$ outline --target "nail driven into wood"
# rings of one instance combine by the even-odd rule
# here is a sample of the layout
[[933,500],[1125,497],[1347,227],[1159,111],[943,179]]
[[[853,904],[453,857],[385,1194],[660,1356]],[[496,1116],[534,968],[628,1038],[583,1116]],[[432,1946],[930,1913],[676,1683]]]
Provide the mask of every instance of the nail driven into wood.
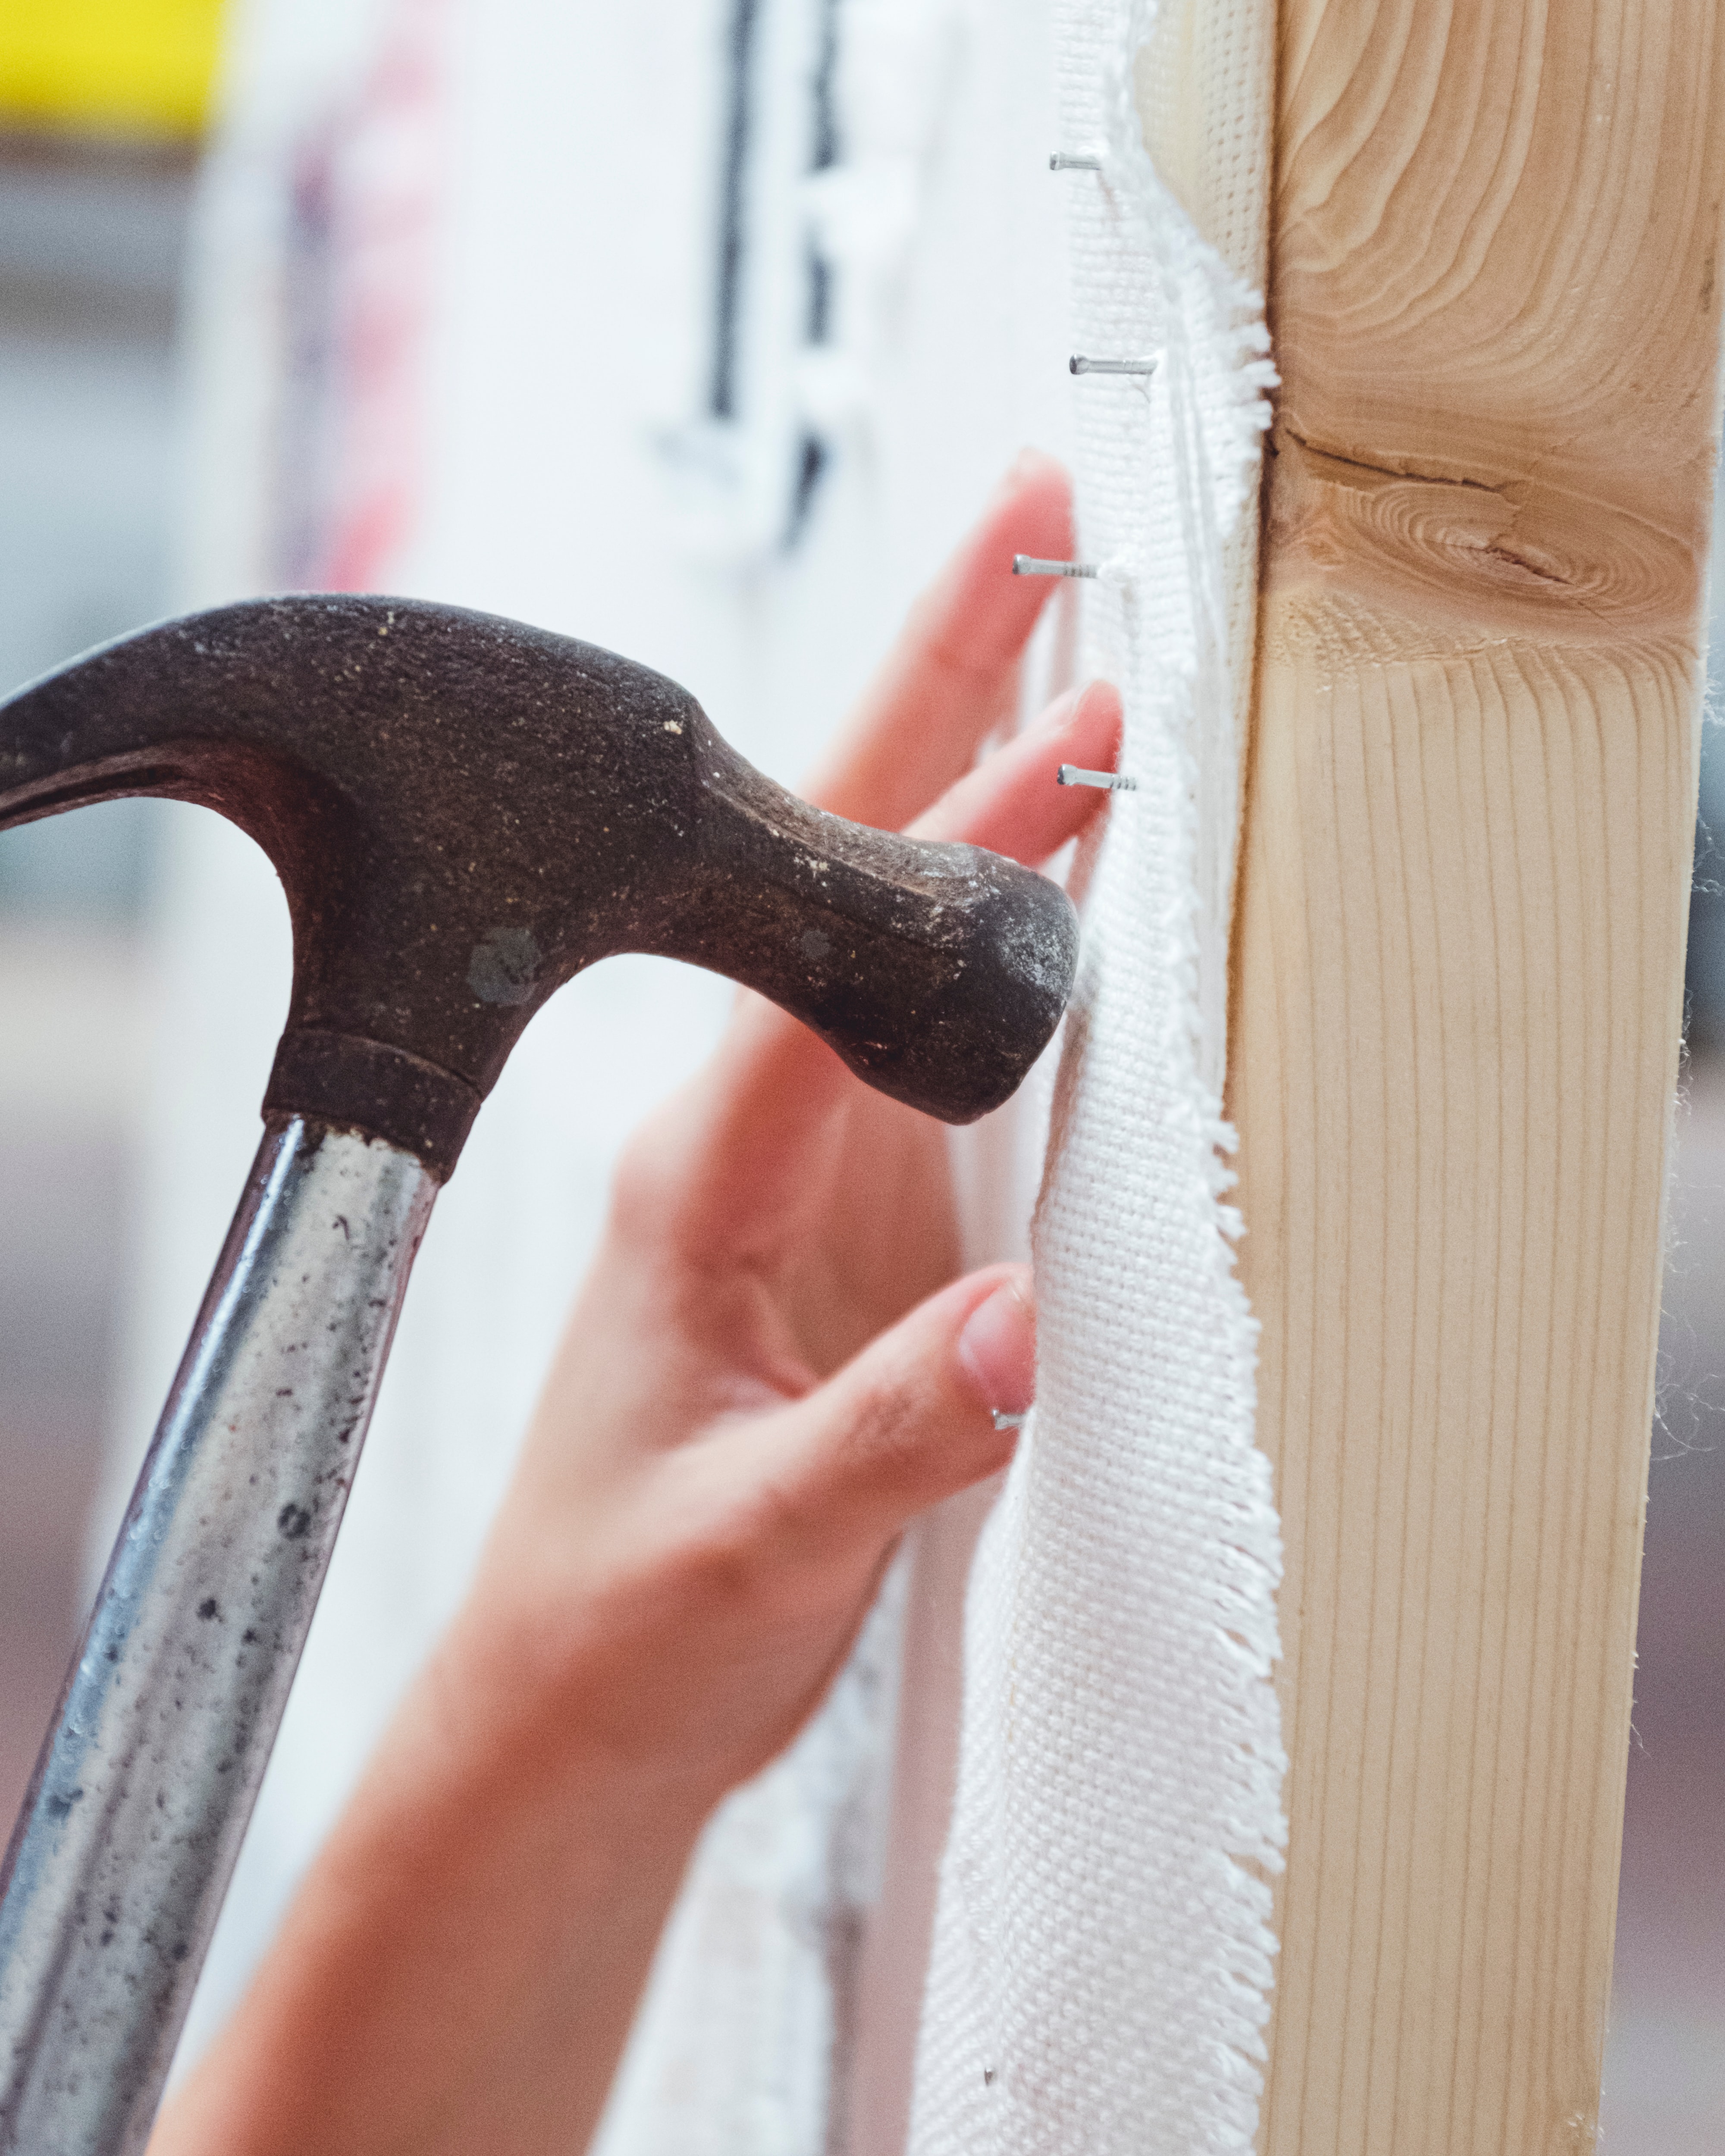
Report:
[[1028,1411],[1014,1413],[995,1409],[991,1411],[993,1426],[998,1431],[1021,1428],[1027,1420]]
[[1040,576],[1068,578],[1094,578],[1097,574],[1096,565],[1091,564],[1045,560],[1022,555],[1014,555],[1011,572],[1016,576]]
[[1127,775],[1090,770],[1062,763],[1056,770],[1056,783],[1062,786],[1087,786],[1111,791],[1138,791],[1138,780]]
[[1050,155],[1049,167],[1051,172],[1072,171],[1088,171],[1100,172],[1103,167],[1101,155],[1088,153],[1067,153],[1057,151]]
[[1090,374],[1118,376],[1147,377],[1156,372],[1159,362],[1159,355],[1139,358],[1107,359],[1074,354],[1069,360],[1069,371],[1075,376]]

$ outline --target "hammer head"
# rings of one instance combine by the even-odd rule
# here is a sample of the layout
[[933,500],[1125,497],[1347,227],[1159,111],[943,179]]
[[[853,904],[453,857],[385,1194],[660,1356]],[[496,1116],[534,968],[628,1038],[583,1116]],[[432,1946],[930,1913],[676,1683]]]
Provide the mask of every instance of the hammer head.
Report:
[[1076,959],[1076,921],[1064,893],[1046,879],[974,847],[913,841],[842,821],[791,797],[730,751],[690,695],[667,680],[592,646],[496,618],[422,602],[311,594],[239,604],[154,627],[76,660],[0,704],[0,828],[122,794],[166,795],[215,808],[250,834],[274,862],[290,901],[295,957],[291,1007],[264,1106],[381,1137],[448,1176],[479,1106],[535,1009],[581,968],[611,953],[643,951],[686,960],[752,986],[807,1023],[870,1085],[950,1122],[969,1122],[1008,1098],[1050,1036],[1069,993]]

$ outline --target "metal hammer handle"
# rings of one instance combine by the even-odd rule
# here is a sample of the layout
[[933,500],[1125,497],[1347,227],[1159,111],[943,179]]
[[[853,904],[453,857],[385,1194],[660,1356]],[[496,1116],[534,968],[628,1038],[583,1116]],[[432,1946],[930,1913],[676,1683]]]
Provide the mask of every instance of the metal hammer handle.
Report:
[[131,2156],[143,2149],[309,1630],[416,1253],[438,1186],[418,1159],[380,1141],[293,1119],[269,1126],[187,1353],[157,1430],[0,1876],[0,2147],[7,2156]]

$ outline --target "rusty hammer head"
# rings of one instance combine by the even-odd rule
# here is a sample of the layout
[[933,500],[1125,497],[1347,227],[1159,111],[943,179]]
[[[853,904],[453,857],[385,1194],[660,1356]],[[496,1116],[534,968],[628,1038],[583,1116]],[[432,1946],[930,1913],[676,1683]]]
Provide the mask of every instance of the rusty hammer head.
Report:
[[415,601],[317,594],[243,603],[149,629],[74,660],[0,704],[0,828],[122,794],[168,795],[218,809],[259,842],[282,877],[292,917],[295,966],[290,1011],[264,1100],[265,1111],[361,1130],[416,1154],[440,1180],[451,1172],[479,1106],[535,1009],[581,968],[613,952],[652,952],[690,961],[752,987],[808,1024],[870,1086],[951,1122],[971,1121],[1009,1097],[1051,1034],[1071,986],[1078,938],[1070,904],[1051,881],[977,848],[910,840],[845,822],[795,799],[732,752],[686,691],[595,647],[493,617]]

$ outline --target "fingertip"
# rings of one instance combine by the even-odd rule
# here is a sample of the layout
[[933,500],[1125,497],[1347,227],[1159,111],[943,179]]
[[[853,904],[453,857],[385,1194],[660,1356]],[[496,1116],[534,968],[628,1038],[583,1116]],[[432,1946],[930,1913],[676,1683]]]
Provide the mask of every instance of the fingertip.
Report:
[[1085,769],[1114,769],[1123,732],[1120,693],[1111,684],[1099,680],[1058,696],[1034,726],[966,775],[911,829],[912,835],[959,840],[988,848],[1032,866],[1045,860],[1089,824],[1110,798],[1104,791],[1057,785],[1059,767],[1066,762]]
[[[1073,491],[1070,475],[1055,457],[1039,449],[1027,447],[1019,451],[1002,481],[977,533],[978,567],[983,575],[1010,574],[1012,556],[1021,552],[1064,559],[1073,545]],[[1014,608],[1039,610],[1050,592],[1019,578],[1002,594],[1002,603]]]
[[1085,685],[1066,721],[1066,745],[1072,761],[1089,768],[1114,771],[1117,767],[1122,741],[1124,721],[1123,702],[1119,690],[1111,682],[1099,679]]
[[1000,1470],[1012,1456],[1014,1425],[1034,1395],[1034,1327],[1029,1269],[998,1265],[947,1285],[880,1335],[826,1383],[774,1417],[775,1445],[790,1469],[780,1474],[780,1486],[795,1492],[796,1511],[814,1539],[826,1543],[896,1533],[917,1513]]
[[1068,690],[1052,700],[1024,735],[1025,741],[1038,740],[1066,732],[1101,750],[1105,743],[1110,757],[1117,752],[1123,721],[1123,704],[1118,690],[1112,683],[1098,677]]
[[1010,485],[1025,479],[1050,475],[1070,491],[1070,479],[1065,467],[1053,454],[1028,442],[1020,445],[1007,470],[1003,484]]
[[1102,677],[1095,677],[1083,685],[1080,694],[1079,711],[1088,715],[1092,724],[1111,726],[1117,733],[1123,725],[1123,697],[1117,684]]
[[809,784],[807,798],[837,814],[884,829],[901,829],[937,798],[970,764],[977,743],[1013,711],[1022,651],[1053,591],[1049,581],[1012,575],[1014,553],[1064,558],[1072,547],[1072,495],[1070,477],[1056,459],[1038,449],[1021,450],[974,525],[913,608],[906,629],[865,696],[856,720]]
[[1055,696],[1029,725],[1025,727],[1020,738],[1027,741],[1045,739],[1059,734],[1070,724],[1088,690],[1088,685],[1068,688]]
[[1034,1400],[1035,1378],[1035,1321],[1029,1270],[1022,1266],[1014,1268],[968,1314],[955,1342],[955,1358],[979,1405],[996,1414],[1023,1414]]
[[1070,516],[1073,495],[1072,480],[1065,466],[1053,454],[1033,444],[1025,444],[1018,450],[996,490],[996,502],[1038,497],[1054,502]]

